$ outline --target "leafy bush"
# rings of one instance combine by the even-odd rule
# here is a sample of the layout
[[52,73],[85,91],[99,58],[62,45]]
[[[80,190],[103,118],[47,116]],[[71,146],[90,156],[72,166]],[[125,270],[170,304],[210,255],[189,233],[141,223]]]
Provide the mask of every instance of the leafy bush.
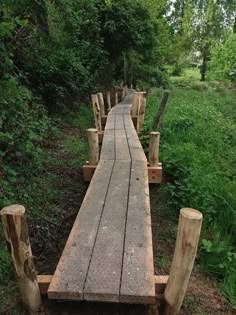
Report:
[[21,86],[14,78],[0,81],[0,108],[1,112],[0,117],[0,150],[1,164],[0,168],[1,172],[1,186],[0,207],[4,206],[17,201],[15,197],[16,188],[18,184],[22,185],[29,180],[29,176],[34,176],[41,166],[43,153],[40,144],[49,132],[49,126],[50,122],[44,107],[33,98],[31,92],[26,88]]
[[[221,93],[210,89],[200,93],[195,90],[181,90],[176,89],[172,91],[161,131],[161,159],[165,171],[169,174],[171,181],[167,186],[172,198],[173,207],[178,211],[183,207],[189,206],[201,210],[204,216],[204,220],[200,256],[201,263],[205,270],[216,277],[221,281],[222,289],[229,301],[236,307],[235,295],[236,289],[235,282],[231,282],[233,276],[236,272],[236,255],[235,250],[236,240],[235,236],[236,224],[236,199],[235,195],[236,187],[235,173],[236,137],[234,95],[221,91]],[[156,96],[161,94],[159,90],[150,95],[148,100],[145,131],[151,130],[153,115],[156,110]]]
[[236,34],[231,34],[227,39],[224,44],[220,44],[213,49],[212,51],[212,55],[211,60],[209,64],[210,68],[210,76],[212,79],[219,80],[227,79],[236,82]]

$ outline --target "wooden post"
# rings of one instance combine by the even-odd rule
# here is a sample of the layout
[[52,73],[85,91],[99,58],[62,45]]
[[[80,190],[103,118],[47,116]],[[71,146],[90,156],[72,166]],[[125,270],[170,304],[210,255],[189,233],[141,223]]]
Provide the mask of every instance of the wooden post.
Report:
[[110,112],[111,108],[111,95],[110,91],[107,91],[107,95],[106,93],[107,98],[108,112]]
[[140,132],[143,126],[144,120],[145,111],[146,107],[146,100],[145,96],[146,92],[139,92],[139,101],[138,114],[137,131],[138,132]]
[[162,118],[165,110],[170,93],[167,89],[163,94],[162,97],[159,108],[155,116],[153,121],[153,125],[152,129],[155,130],[159,130],[161,123]]
[[165,315],[174,315],[179,313],[187,288],[189,280],[193,267],[197,251],[198,243],[200,235],[202,222],[203,218],[202,214],[197,210],[192,209],[188,208],[184,208],[180,210],[180,215],[178,227],[178,231],[175,249],[174,256],[166,289],[164,294],[166,302],[164,312]]
[[116,106],[119,102],[118,97],[118,91],[116,89],[115,94],[115,104]]
[[105,112],[104,101],[103,94],[101,93],[97,93],[98,101],[100,108],[101,116],[105,116]]
[[99,158],[99,140],[98,133],[97,129],[87,129],[87,133],[89,146],[89,165],[90,165],[94,166],[98,164]]
[[152,132],[150,133],[149,150],[149,164],[151,167],[158,166],[159,158],[159,149],[160,137],[160,133],[158,132]]
[[133,97],[131,111],[131,115],[132,117],[136,117],[138,113],[139,103],[139,92],[135,92]]
[[101,116],[100,108],[98,98],[99,97],[95,94],[91,96],[92,100],[94,116],[95,123],[96,129],[100,132],[102,131]]
[[40,292],[36,276],[36,273],[33,261],[32,253],[29,239],[28,230],[26,219],[25,208],[20,205],[14,205],[3,208],[0,213],[2,217],[2,222],[4,233],[6,240],[8,249],[10,253],[13,265],[16,272],[19,288],[23,302],[31,314],[35,314],[40,311],[41,299]]

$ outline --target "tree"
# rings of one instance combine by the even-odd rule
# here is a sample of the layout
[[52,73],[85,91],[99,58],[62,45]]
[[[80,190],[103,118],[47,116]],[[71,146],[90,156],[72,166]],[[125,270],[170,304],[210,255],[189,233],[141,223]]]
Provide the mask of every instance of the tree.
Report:
[[211,60],[209,64],[210,75],[212,79],[218,80],[227,79],[232,80],[230,81],[236,82],[236,34],[234,33],[228,36],[227,40],[223,44],[221,43],[215,47],[212,51],[211,56]]

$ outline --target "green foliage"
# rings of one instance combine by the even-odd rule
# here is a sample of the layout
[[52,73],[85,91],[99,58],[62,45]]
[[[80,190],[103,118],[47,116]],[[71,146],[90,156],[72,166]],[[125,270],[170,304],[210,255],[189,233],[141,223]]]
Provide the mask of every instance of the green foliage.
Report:
[[[236,186],[235,173],[236,137],[234,95],[227,92],[210,89],[203,91],[174,89],[171,93],[171,97],[169,102],[161,131],[161,154],[160,159],[163,163],[164,170],[169,174],[171,180],[167,187],[172,196],[172,204],[176,211],[183,207],[189,206],[201,210],[204,216],[204,220],[200,256],[200,261],[204,269],[214,276],[218,278],[221,283],[222,290],[230,303],[236,306],[235,295],[236,290],[235,283],[231,281],[236,272],[236,258],[235,250],[236,240],[235,236],[236,224],[236,201],[235,194]],[[156,110],[157,96],[160,97],[160,90],[150,95],[148,99],[146,125],[144,130],[149,131],[152,125],[153,114]]]
[[210,63],[210,77],[213,79],[218,80],[222,80],[227,79],[236,82],[236,34],[230,34],[225,43],[217,45],[212,51],[212,55]]

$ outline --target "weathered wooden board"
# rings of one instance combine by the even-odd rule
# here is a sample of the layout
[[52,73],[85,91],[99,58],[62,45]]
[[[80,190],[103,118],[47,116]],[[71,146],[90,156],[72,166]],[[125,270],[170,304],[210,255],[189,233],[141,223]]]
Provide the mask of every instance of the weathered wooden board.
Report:
[[111,129],[115,129],[115,116],[113,115],[108,115],[107,118],[106,123],[105,130]]
[[58,299],[68,299],[83,300],[83,289],[93,249],[99,226],[100,220],[104,205],[113,168],[114,161],[100,161],[98,165],[83,202],[67,242],[64,250],[49,288],[48,293],[49,298]]
[[116,115],[115,116],[115,120],[116,118],[115,123],[115,129],[118,130],[122,129],[123,130],[125,129],[123,115],[118,114]]
[[125,303],[138,303],[151,304],[155,303],[155,290],[154,275],[153,256],[152,243],[151,220],[149,194],[147,164],[144,162],[132,162],[128,208],[127,217],[126,231],[122,277],[120,292],[120,302]]
[[144,152],[138,136],[136,131],[134,128],[131,116],[128,116],[124,115],[124,121],[127,138],[130,150],[131,157],[133,161],[146,161],[147,164],[147,159]]
[[116,156],[116,160],[127,160],[127,161],[131,160],[131,158],[128,143],[126,133],[124,129],[122,130],[115,130],[115,142]]
[[103,144],[101,149],[100,160],[115,160],[115,130],[113,129],[106,129],[103,138]]
[[122,267],[126,217],[129,186],[130,174],[130,162],[124,161],[116,161],[113,172],[100,225],[91,261],[85,285],[84,294],[85,300],[119,302],[119,297],[120,283]]

